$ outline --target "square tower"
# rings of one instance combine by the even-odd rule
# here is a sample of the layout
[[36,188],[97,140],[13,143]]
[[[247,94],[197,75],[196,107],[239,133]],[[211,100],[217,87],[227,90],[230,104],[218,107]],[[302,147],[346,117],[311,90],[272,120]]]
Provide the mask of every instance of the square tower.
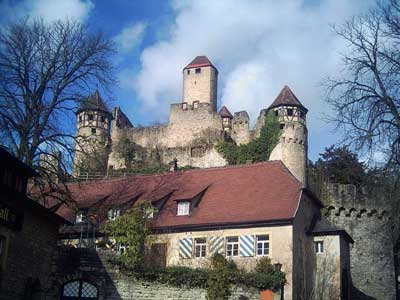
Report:
[[182,102],[195,107],[195,102],[202,103],[209,103],[215,112],[217,109],[217,85],[218,71],[206,56],[197,56],[192,62],[183,69],[183,97]]

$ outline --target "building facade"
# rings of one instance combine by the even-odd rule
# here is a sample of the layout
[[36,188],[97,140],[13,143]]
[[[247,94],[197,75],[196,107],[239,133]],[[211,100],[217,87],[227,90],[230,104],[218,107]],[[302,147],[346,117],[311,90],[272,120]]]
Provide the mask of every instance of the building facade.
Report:
[[0,147],[0,268],[0,300],[31,299],[42,299],[50,285],[51,261],[57,245],[59,226],[68,222],[41,205],[26,196],[27,182],[30,177],[39,175],[37,173]]
[[[300,299],[310,296],[314,290],[313,286],[319,253],[315,253],[315,243],[322,238],[337,238],[347,245],[337,242],[330,244],[324,241],[326,248],[319,252],[329,253],[337,267],[333,270],[336,280],[325,283],[336,293],[330,299],[348,299],[350,283],[349,265],[340,261],[348,262],[348,244],[352,242],[351,238],[341,239],[342,236],[349,236],[342,230],[333,231],[328,225],[325,233],[318,229],[323,219],[320,212],[322,204],[280,161],[225,167],[212,168],[145,176],[135,176],[123,179],[94,181],[69,186],[78,205],[78,213],[66,207],[61,207],[57,212],[71,221],[77,221],[76,228],[82,227],[76,231],[66,228],[61,235],[64,243],[77,246],[109,243],[110,248],[112,243],[102,237],[101,233],[90,235],[95,230],[89,229],[89,236],[81,229],[87,227],[88,220],[95,227],[122,214],[139,200],[149,200],[158,211],[152,217],[153,238],[150,248],[159,251],[159,259],[167,266],[177,265],[195,267],[207,267],[213,254],[219,253],[235,261],[240,268],[253,269],[259,258],[267,256],[275,263],[282,264],[282,269],[286,274],[287,283],[284,288],[284,299]],[[348,280],[341,279],[344,275]]]

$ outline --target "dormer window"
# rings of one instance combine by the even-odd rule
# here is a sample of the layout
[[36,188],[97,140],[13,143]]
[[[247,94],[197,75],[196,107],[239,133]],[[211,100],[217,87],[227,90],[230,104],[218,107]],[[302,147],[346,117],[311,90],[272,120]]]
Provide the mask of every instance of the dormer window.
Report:
[[107,216],[109,220],[114,220],[118,217],[120,216],[120,209],[114,208],[115,209],[111,209],[107,212]]
[[195,71],[196,75],[197,74],[201,73],[201,68],[196,68]]
[[76,215],[76,223],[78,223],[85,222],[87,219],[87,210],[79,210]]
[[190,209],[190,202],[188,201],[181,201],[183,202],[178,202],[177,216],[185,216],[189,215]]

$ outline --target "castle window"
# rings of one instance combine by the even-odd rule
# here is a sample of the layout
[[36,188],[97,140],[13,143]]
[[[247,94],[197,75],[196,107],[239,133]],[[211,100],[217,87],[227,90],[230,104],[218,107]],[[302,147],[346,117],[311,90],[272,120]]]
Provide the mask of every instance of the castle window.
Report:
[[238,256],[238,252],[239,246],[238,237],[227,237],[226,240],[226,256],[229,257],[233,257]]
[[187,70],[187,75],[190,75],[190,69]]
[[286,124],[282,123],[280,125],[280,129],[284,129],[285,125]]
[[315,248],[315,252],[318,253],[323,253],[324,251],[324,245],[323,241],[316,241],[315,243],[314,241]]
[[187,110],[188,108],[188,106],[186,102],[183,102],[182,104],[182,108],[183,110]]
[[193,104],[193,108],[197,109],[199,106],[199,101],[194,101]]
[[103,116],[101,116],[101,122],[105,123],[103,122],[105,122],[105,117]]
[[194,157],[200,157],[204,155],[205,153],[205,148],[203,147],[193,147],[189,150],[191,150],[191,156]]
[[279,115],[279,111],[277,110],[275,110],[275,116],[278,116]]
[[96,128],[91,128],[91,132],[92,134],[96,134]]
[[79,116],[79,123],[82,123],[82,116]]
[[190,209],[190,203],[189,201],[186,201],[182,202],[178,202],[177,216],[185,216],[189,215]]
[[196,68],[195,71],[196,75],[197,74],[201,73],[201,68]]
[[198,258],[202,258],[206,257],[206,239],[204,238],[199,238],[195,239],[195,257]]
[[88,119],[89,121],[93,121],[93,115],[89,114],[91,115],[88,115]]
[[257,256],[265,256],[269,255],[269,236],[267,235],[260,235],[258,236],[257,237]]
[[287,109],[287,115],[289,116],[293,116],[293,109]]

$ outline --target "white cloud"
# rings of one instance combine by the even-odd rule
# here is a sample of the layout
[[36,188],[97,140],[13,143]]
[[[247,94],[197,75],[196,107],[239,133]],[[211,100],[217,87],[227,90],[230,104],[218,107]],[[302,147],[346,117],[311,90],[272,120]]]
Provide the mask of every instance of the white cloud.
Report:
[[125,28],[114,38],[114,40],[118,48],[120,54],[128,54],[128,53],[133,51],[135,48],[139,46],[143,39],[147,25],[143,22],[140,22]]
[[182,88],[182,68],[197,55],[207,55],[219,70],[219,102],[228,106],[231,111],[248,110],[254,123],[260,109],[268,106],[278,94],[283,85],[288,84],[313,115],[309,120],[319,123],[318,115],[325,107],[318,85],[324,76],[337,72],[339,58],[338,54],[344,45],[333,35],[330,25],[334,23],[341,23],[350,17],[363,11],[371,5],[371,1],[326,0],[312,1],[312,5],[308,5],[308,1],[295,0],[277,1],[239,1],[223,0],[183,1],[177,0],[172,3],[176,17],[165,40],[159,41],[143,50],[141,57],[141,68],[138,74],[130,81],[145,112],[150,110],[165,118],[168,111],[168,103],[180,101]]
[[39,17],[44,19],[46,21],[53,21],[59,19],[68,19],[80,21],[85,21],[94,7],[92,0],[25,0],[17,3],[9,0],[6,0],[0,3],[0,11],[1,23],[4,24],[28,16],[35,18]]
[[86,19],[90,11],[93,9],[94,5],[90,0],[64,0],[60,1],[48,0],[37,0],[33,1],[32,14],[34,16],[39,16],[43,18],[48,21],[53,21],[59,19],[63,19],[67,18],[82,21]]

